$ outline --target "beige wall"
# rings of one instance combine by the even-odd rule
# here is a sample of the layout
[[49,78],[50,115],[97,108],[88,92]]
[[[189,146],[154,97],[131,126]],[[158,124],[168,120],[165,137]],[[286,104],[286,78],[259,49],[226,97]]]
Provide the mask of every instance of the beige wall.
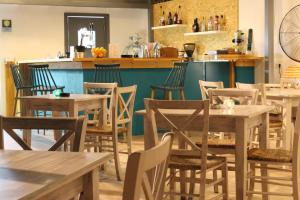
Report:
[[70,12],[93,13],[103,13],[110,14],[110,38],[111,44],[114,44],[119,47],[120,51],[129,43],[129,36],[135,33],[140,33],[148,42],[148,10],[144,9],[116,8],[103,8],[81,7],[47,6],[35,6],[13,5],[8,5],[0,4],[0,20],[5,19],[12,19],[13,27],[11,32],[4,32],[0,31],[0,114],[4,112],[3,108],[5,107],[4,77],[3,74],[4,60],[16,60],[40,58],[55,57],[59,51],[64,52],[64,12]]

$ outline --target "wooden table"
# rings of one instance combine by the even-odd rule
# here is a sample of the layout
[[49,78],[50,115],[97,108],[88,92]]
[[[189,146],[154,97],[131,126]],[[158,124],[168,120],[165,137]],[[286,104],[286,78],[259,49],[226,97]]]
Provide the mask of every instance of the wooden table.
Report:
[[[211,109],[209,117],[209,131],[214,132],[234,132],[236,135],[236,151],[235,155],[236,159],[236,199],[240,200],[242,199],[246,199],[247,165],[247,142],[249,129],[259,126],[260,142],[261,148],[267,148],[267,141],[269,124],[269,111],[271,111],[273,107],[272,106],[256,105],[246,105],[244,106],[236,106],[232,109]],[[144,135],[145,149],[148,149],[154,146],[159,142],[158,137],[151,131],[150,124],[147,118],[144,116]],[[190,110],[161,110],[173,123],[181,122],[186,115],[194,112]],[[199,120],[194,120],[193,125],[197,131],[197,127],[201,127],[201,115],[199,115]],[[145,116],[146,110],[136,111],[136,114]],[[168,128],[158,122],[162,121],[158,119],[157,127],[162,128]]]
[[[60,112],[68,112],[69,117],[78,117],[78,111],[85,111],[89,110],[102,108],[99,115],[100,116],[99,123],[106,124],[106,117],[107,99],[111,96],[107,95],[101,95],[79,94],[71,94],[70,97],[56,97],[53,95],[29,96],[25,96],[21,97],[20,101],[21,105],[21,116],[32,116],[34,110],[45,111],[53,111],[53,116],[58,116]],[[29,144],[31,143],[31,135],[26,131],[22,138]]]
[[284,149],[290,150],[292,146],[292,136],[293,128],[292,117],[292,113],[293,107],[298,107],[298,105],[300,101],[300,89],[295,89],[291,88],[287,89],[276,88],[272,88],[272,89],[266,91],[266,95],[267,99],[278,100],[283,101],[284,104],[286,108],[285,119],[285,121],[284,126],[285,124],[284,134],[283,134],[285,138],[283,141],[287,141],[283,144]]
[[98,166],[111,159],[111,153],[81,153],[59,152],[18,151],[12,151],[6,150],[4,151],[0,151],[0,193],[1,199],[10,200],[20,199],[24,200],[49,199],[63,200],[72,198],[83,192],[83,199],[95,200],[99,199],[98,184]]

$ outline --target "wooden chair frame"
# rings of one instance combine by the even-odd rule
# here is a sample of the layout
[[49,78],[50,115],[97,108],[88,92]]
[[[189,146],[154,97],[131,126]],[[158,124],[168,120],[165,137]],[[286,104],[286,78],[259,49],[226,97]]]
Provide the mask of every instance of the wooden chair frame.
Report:
[[[196,196],[203,200],[205,199],[206,177],[207,172],[217,169],[222,170],[222,180],[216,180],[217,185],[223,181],[223,194],[218,195],[219,197],[228,198],[227,187],[227,166],[226,161],[215,168],[207,168],[207,153],[208,148],[207,146],[209,119],[209,100],[201,101],[169,101],[145,99],[146,117],[151,123],[151,130],[157,135],[160,124],[164,124],[164,127],[169,126],[169,128],[178,138],[178,145],[179,149],[171,151],[171,156],[175,155],[184,156],[182,157],[201,159],[200,181],[196,179],[196,169],[191,169],[191,178],[186,178],[186,170],[180,169],[180,177],[176,177],[176,169],[170,168],[170,196],[172,200],[176,194],[174,191],[176,181],[180,183],[180,187],[181,191],[180,196],[190,196],[188,197]],[[162,113],[161,110],[190,110],[194,111],[190,115],[175,122]],[[200,149],[186,134],[187,131],[196,131],[200,132],[203,146]],[[203,121],[199,122],[202,126],[201,130],[191,126],[191,124],[194,120],[198,120],[199,114],[203,114]],[[200,183],[200,194],[197,195],[193,194],[194,192],[195,183]],[[189,195],[186,192],[186,183],[190,183]],[[189,145],[190,150],[186,149]],[[215,186],[213,184],[209,186]]]
[[15,117],[6,117],[0,116],[0,149],[4,149],[3,136],[3,131],[7,132],[24,150],[32,150],[32,148],[17,135],[14,129],[28,130],[33,129],[66,130],[66,133],[58,139],[54,145],[48,151],[56,151],[66,142],[74,136],[73,145],[71,145],[71,151],[75,152],[79,152],[84,150],[84,144],[86,129],[87,121],[85,117],[81,117],[77,119],[75,118],[44,118],[22,117],[23,118]]
[[[163,136],[161,143],[154,147],[148,150],[139,152],[135,152],[130,155],[127,163],[123,194],[123,200],[136,200],[140,199],[140,193],[143,188],[146,200],[159,200],[163,199],[163,191],[165,182],[170,150],[172,145],[173,139],[173,133],[168,133]],[[154,181],[152,186],[146,173],[151,169],[155,169],[155,176]]]
[[224,87],[224,85],[222,81],[218,82],[211,82],[207,81],[199,80],[199,84],[202,97],[202,101],[203,100],[209,99],[208,93],[208,89],[210,88],[219,89],[223,89]]

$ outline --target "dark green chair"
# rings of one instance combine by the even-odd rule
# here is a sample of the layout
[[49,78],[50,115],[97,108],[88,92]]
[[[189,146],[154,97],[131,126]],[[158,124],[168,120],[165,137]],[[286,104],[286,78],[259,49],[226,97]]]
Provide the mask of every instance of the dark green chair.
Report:
[[174,63],[174,66],[168,76],[164,83],[161,85],[152,85],[151,88],[151,98],[154,99],[158,90],[162,90],[164,93],[164,99],[168,100],[172,100],[173,92],[173,91],[177,91],[179,92],[179,96],[181,100],[185,100],[184,89],[184,85],[186,73],[186,71],[188,64],[187,62],[183,62],[181,63]]
[[122,87],[123,85],[121,77],[120,68],[120,64],[95,64],[95,68],[94,82],[99,83],[114,83],[114,82],[118,83],[118,87]]

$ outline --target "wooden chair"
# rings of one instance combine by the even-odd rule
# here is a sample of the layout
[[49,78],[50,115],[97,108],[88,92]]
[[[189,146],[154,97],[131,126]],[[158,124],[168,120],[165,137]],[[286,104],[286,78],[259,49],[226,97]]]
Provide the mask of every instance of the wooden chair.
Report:
[[107,115],[108,123],[103,125],[97,124],[90,124],[87,129],[87,139],[86,148],[93,147],[96,152],[105,151],[113,151],[117,178],[119,180],[121,180],[120,170],[119,151],[119,147],[118,143],[120,134],[126,135],[127,145],[127,153],[131,154],[132,129],[133,111],[137,86],[122,87],[118,88],[116,83],[85,83],[84,87],[89,89],[93,88],[97,90],[101,90],[106,89],[110,90],[111,97],[108,102],[109,104],[107,109],[109,114]]
[[202,101],[203,100],[209,99],[208,93],[208,89],[212,88],[215,89],[223,89],[224,87],[224,86],[223,82],[219,81],[221,82],[212,82],[199,80],[199,84],[202,97]]
[[49,147],[49,151],[57,151],[66,141],[71,140],[73,141],[71,147],[70,151],[75,152],[79,152],[84,150],[84,143],[85,135],[86,131],[87,121],[85,117],[81,117],[77,119],[73,118],[43,118],[21,117],[23,118],[15,117],[6,117],[0,116],[0,149],[4,149],[3,140],[3,135],[4,131],[10,135],[24,150],[33,150],[27,143],[22,140],[14,130],[18,129],[19,130],[29,129],[30,130],[46,129],[53,130],[64,130],[65,132],[63,136],[62,135],[50,149]]
[[[250,199],[252,198],[253,194],[261,194],[264,196],[268,195],[288,196],[292,196],[296,200],[300,199],[299,177],[300,175],[299,169],[300,169],[299,163],[300,147],[300,103],[297,110],[297,114],[295,128],[292,151],[288,151],[279,149],[260,149],[256,148],[248,150],[248,162],[250,166],[250,173],[249,177],[250,181],[249,190],[247,193]],[[292,186],[292,193],[284,193],[279,190],[276,192],[268,192],[263,189],[268,187],[262,187],[262,191],[254,191],[254,187],[256,182],[264,182],[264,184],[269,184],[281,186]],[[292,177],[287,176],[279,177],[270,177],[267,172],[262,176],[256,175],[255,169],[259,168],[262,170],[266,170],[270,171],[274,170],[280,172],[281,175],[285,171],[290,172],[290,170],[285,169],[284,166],[291,166]],[[290,181],[293,184],[289,184]],[[275,167],[278,166],[278,168]]]
[[[284,142],[283,131],[283,120],[284,112],[283,114],[284,107],[283,103],[278,101],[271,100],[267,100],[266,95],[266,89],[272,88],[280,86],[281,85],[269,84],[249,84],[241,83],[237,82],[236,84],[237,88],[242,89],[257,89],[259,92],[259,97],[258,104],[267,105],[272,105],[276,108],[272,111],[270,113],[269,129],[270,133],[275,133],[275,135],[269,134],[269,136],[276,140],[276,148],[280,148]],[[258,141],[258,137],[254,140]]]
[[300,66],[289,66],[283,71],[282,75],[280,79],[280,83],[282,88],[286,87],[289,88],[298,88],[300,87],[299,82],[300,84]]
[[174,66],[168,76],[164,83],[161,85],[151,85],[151,97],[153,100],[156,96],[157,89],[158,90],[160,90],[164,92],[164,99],[168,100],[172,100],[173,93],[171,92],[175,91],[179,91],[179,96],[181,100],[184,100],[185,99],[184,90],[184,85],[186,73],[186,71],[188,64],[187,62],[182,62],[184,63],[174,63]]
[[[189,198],[196,197],[202,200],[205,200],[205,194],[206,186],[214,186],[222,183],[222,194],[218,194],[216,198],[228,199],[227,184],[227,167],[226,158],[222,157],[212,156],[207,156],[207,143],[209,120],[209,100],[201,101],[169,101],[145,99],[145,103],[147,120],[151,122],[152,126],[151,128],[154,133],[158,134],[158,129],[165,128],[172,130],[178,139],[178,148],[171,151],[169,167],[170,171],[169,183],[170,187],[170,199],[174,199],[174,195],[178,195],[182,198],[189,197]],[[172,112],[174,109],[183,111],[181,112],[192,112],[189,116],[180,116],[170,119],[160,111],[164,110],[167,112]],[[200,149],[186,134],[187,131],[197,131],[198,135],[201,139],[203,145]],[[214,179],[216,181],[207,180],[207,173],[216,170],[222,170],[222,177]],[[196,194],[193,192],[196,184],[200,184],[200,193]],[[193,127],[189,124],[195,120],[199,121],[199,127]],[[175,188],[176,183],[180,183],[180,193],[176,193]],[[186,187],[189,182],[189,192],[186,191]],[[187,172],[190,172],[190,176],[187,178]],[[200,120],[199,118],[200,112],[202,116]],[[179,171],[179,177],[177,175]]]
[[[123,194],[123,200],[139,200],[141,196],[141,191],[143,188],[143,191],[147,200],[159,200],[163,199],[163,191],[166,179],[166,175],[169,157],[170,152],[173,140],[173,133],[168,133],[163,136],[161,143],[154,147],[150,149],[145,151],[135,152],[130,155],[127,164],[125,178]],[[146,173],[150,170],[155,170],[155,174],[154,185],[151,185]]]

